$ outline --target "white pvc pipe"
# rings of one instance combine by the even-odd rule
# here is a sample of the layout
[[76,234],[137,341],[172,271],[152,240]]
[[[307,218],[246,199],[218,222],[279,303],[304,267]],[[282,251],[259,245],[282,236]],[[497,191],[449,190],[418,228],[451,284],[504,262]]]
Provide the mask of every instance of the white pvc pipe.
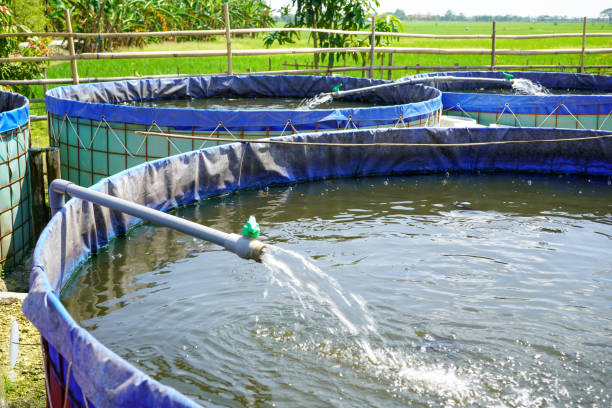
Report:
[[232,233],[227,233],[150,208],[139,204],[83,187],[62,179],[55,179],[51,184],[49,190],[50,207],[53,215],[64,206],[64,195],[75,197],[152,222],[152,223],[167,227],[221,246],[243,258],[256,260],[260,263],[261,253],[266,244],[258,240]]

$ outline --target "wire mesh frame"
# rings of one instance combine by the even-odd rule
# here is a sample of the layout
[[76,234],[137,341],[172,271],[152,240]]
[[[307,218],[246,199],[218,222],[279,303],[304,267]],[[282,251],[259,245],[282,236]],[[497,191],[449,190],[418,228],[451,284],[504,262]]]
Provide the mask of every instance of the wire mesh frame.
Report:
[[[231,131],[221,125],[212,131],[176,129],[168,126],[160,127],[154,123],[150,126],[111,122],[106,122],[104,118],[99,121],[59,115],[48,113],[49,134],[52,144],[60,147],[62,177],[83,186],[88,186],[114,173],[145,162],[210,146],[220,145],[225,142],[202,142],[198,137],[236,138],[236,140],[265,138],[282,135],[331,129],[320,129],[320,123],[311,124],[312,130],[298,130],[288,122],[284,131],[272,130],[268,127],[264,130],[252,131],[244,127]],[[336,130],[387,127],[413,127],[436,126],[440,119],[441,109],[426,115],[367,123],[349,120],[344,125],[336,124]],[[139,136],[132,141],[128,135],[138,130],[151,130],[152,128],[163,133],[178,133],[191,136],[190,140],[169,137],[153,136]],[[112,143],[120,145],[121,149],[111,148]]]
[[[502,106],[493,110],[485,110],[468,108],[461,106],[450,106],[443,109],[443,112],[455,116],[469,117],[476,120],[477,123],[487,125],[481,115],[485,114],[494,115],[495,119],[493,123],[498,124],[498,123],[508,125],[500,122],[507,117],[513,122],[513,127],[542,127],[565,128],[605,130],[604,125],[609,125],[612,131],[612,109],[609,104],[597,104],[596,113],[581,114],[581,108],[593,105],[589,104],[576,105],[576,110],[575,114],[570,112],[565,105],[559,104],[552,113],[550,112],[541,113],[536,106],[533,112],[515,114],[510,106]],[[567,119],[571,119],[571,126],[560,126],[560,122]],[[533,121],[529,120],[521,121],[518,117],[528,117],[533,115]],[[585,119],[589,119],[595,125],[591,128]]]
[[[0,218],[6,218],[6,214],[10,212],[11,228],[4,228],[0,224],[0,269],[4,270],[14,268],[23,258],[31,246],[32,241],[31,190],[29,172],[29,158],[28,153],[30,129],[29,122],[23,126],[0,134],[0,141],[5,145],[0,147],[0,158],[6,153],[6,158],[0,159],[0,166],[5,166],[8,173],[8,182],[0,186],[0,193],[2,197],[8,196],[9,200],[8,205],[3,205],[0,209]],[[15,154],[11,155],[9,144],[14,144],[16,148]],[[16,175],[12,168],[16,163],[17,170]],[[8,194],[4,194],[4,190],[8,190]]]

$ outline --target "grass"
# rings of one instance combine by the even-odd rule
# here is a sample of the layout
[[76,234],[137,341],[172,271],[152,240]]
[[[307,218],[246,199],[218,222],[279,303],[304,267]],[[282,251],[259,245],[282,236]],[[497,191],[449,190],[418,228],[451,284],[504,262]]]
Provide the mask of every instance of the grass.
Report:
[[37,121],[35,122],[31,122],[30,126],[31,134],[31,141],[32,147],[45,147],[49,146],[49,142],[47,134],[47,121]]
[[[44,374],[41,356],[40,337],[38,332],[21,312],[21,302],[16,299],[0,299],[0,407],[17,408],[41,408],[45,406],[45,387]],[[15,371],[15,380],[10,382],[9,375],[10,369],[8,356],[9,334],[13,319],[17,319],[20,331],[20,344],[19,353]]]
[[[225,57],[209,57],[207,58],[169,58],[114,60],[95,60],[79,61],[79,75],[85,80],[89,77],[169,74],[178,72],[186,74],[218,73],[227,70],[227,61]],[[428,22],[416,21],[405,23],[404,31],[414,33],[447,34],[491,34],[491,23],[477,22]],[[485,65],[490,64],[490,57],[486,55],[418,55],[396,54],[394,58],[394,65]],[[312,63],[313,59],[311,55],[295,55],[235,57],[233,58],[234,72],[245,73],[249,67],[252,71],[269,70],[283,70],[285,61],[291,66],[297,60],[298,64]],[[582,29],[582,23],[508,23],[498,23],[496,30],[498,34],[537,34],[569,32],[580,33]],[[567,38],[512,40],[497,40],[497,48],[526,49],[581,48],[582,38]],[[491,44],[490,40],[457,40],[411,39],[402,38],[398,41],[392,41],[391,46],[433,48],[490,48]],[[144,49],[128,48],[123,51],[173,51],[225,49],[225,37],[217,36],[210,41],[177,42],[165,42],[147,45]],[[556,56],[497,56],[496,64],[550,64],[560,64],[564,65],[577,64],[579,60],[579,55],[560,55]],[[233,50],[263,48],[262,36],[234,39],[232,43]],[[69,63],[59,63],[49,67],[48,74],[50,78],[70,78],[71,74]],[[587,39],[587,47],[592,48],[612,48],[612,38],[596,37]],[[585,64],[612,64],[612,55],[586,55]],[[605,32],[612,31],[612,23],[588,23],[587,32]],[[303,33],[296,43],[285,46],[293,48],[312,46],[310,37]],[[413,72],[395,71],[395,79]],[[354,65],[349,56],[348,65]],[[42,89],[38,89],[38,94],[42,97]]]

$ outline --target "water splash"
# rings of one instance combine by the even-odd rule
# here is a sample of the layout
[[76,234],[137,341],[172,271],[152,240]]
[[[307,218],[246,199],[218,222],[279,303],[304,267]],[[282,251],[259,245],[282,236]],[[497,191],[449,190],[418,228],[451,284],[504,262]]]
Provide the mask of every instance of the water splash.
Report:
[[300,305],[303,310],[314,310],[318,312],[330,312],[341,324],[341,328],[352,336],[364,336],[370,334],[378,334],[373,319],[367,310],[365,301],[357,295],[351,293],[345,294],[340,285],[335,279],[323,271],[303,256],[293,251],[287,250],[274,246],[266,246],[262,256],[262,262],[271,272],[270,283],[289,289]]
[[550,91],[545,87],[540,84],[532,82],[528,79],[524,78],[517,78],[511,80],[512,88],[516,94],[531,95],[537,96],[550,95]]
[[[293,342],[295,349],[315,351],[319,357],[343,361],[367,377],[373,377],[388,383],[392,389],[399,393],[414,392],[421,394],[433,393],[439,396],[463,403],[474,395],[472,378],[462,378],[456,367],[437,362],[426,362],[420,355],[390,348],[379,333],[374,320],[368,311],[366,301],[355,293],[345,293],[338,281],[298,253],[273,246],[267,246],[262,256],[262,262],[270,272],[270,282],[282,288],[286,288],[297,302],[299,310],[296,314],[305,320],[312,319],[319,323],[311,326],[318,326],[327,317],[332,317],[336,323],[331,323],[327,333],[333,334],[332,338],[321,339],[297,340],[294,334],[287,336],[283,330],[273,333],[268,330],[259,331],[258,335],[271,336],[276,342]],[[263,295],[268,297],[268,289]],[[310,327],[310,323],[303,326]]]
[[310,110],[315,108],[320,105],[324,104],[331,103],[334,97],[329,93],[322,93],[310,98],[306,98],[301,101],[297,108],[299,110]]

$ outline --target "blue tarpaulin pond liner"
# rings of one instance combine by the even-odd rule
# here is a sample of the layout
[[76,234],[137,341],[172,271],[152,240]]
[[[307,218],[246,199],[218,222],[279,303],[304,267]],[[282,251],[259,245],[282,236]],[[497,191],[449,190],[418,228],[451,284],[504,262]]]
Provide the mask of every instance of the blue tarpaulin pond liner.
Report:
[[[46,101],[51,141],[60,148],[62,178],[87,187],[107,176],[144,162],[220,143],[198,140],[202,136],[207,137],[248,139],[275,136],[301,132],[361,128],[435,126],[438,122],[442,106],[440,90],[426,86],[392,87],[354,96],[346,100],[373,104],[368,108],[299,110],[211,110],[129,106],[116,104],[121,102],[165,99],[227,97],[284,97],[305,98],[329,91],[341,83],[343,90],[358,88],[390,81],[345,77],[237,75],[233,76],[204,76],[181,78],[139,80],[91,84],[55,88],[46,93]],[[136,134],[135,131],[153,131],[180,134],[184,137],[171,137]]]
[[[520,172],[573,174],[612,177],[612,138],[608,132],[585,130],[517,128],[416,128],[412,129],[377,129],[299,134],[274,138],[270,140],[285,142],[334,143],[329,145],[233,143],[182,154],[139,165],[100,181],[90,188],[163,211],[194,203],[206,198],[239,190],[278,184],[330,178],[446,172]],[[70,281],[79,265],[96,253],[114,237],[124,234],[140,220],[73,198],[52,219],[43,232],[34,251],[29,293],[23,305],[24,312],[43,336],[49,395],[53,407],[194,407],[198,405],[169,386],[161,384],[116,355],[75,322],[60,301],[60,292]],[[337,147],[336,143],[355,145]]]
[[470,92],[487,86],[475,81],[469,81],[469,78],[504,78],[503,72],[485,71],[475,71],[473,72],[452,72],[419,74],[406,78],[446,76],[465,77],[467,81],[441,82],[435,86],[443,92],[442,99],[444,114],[471,118],[484,125],[492,124],[522,127],[547,127],[581,129],[612,130],[612,76],[568,73],[510,72],[515,78],[524,78],[550,89],[582,90],[592,94],[513,95]]
[[29,145],[29,102],[24,96],[8,92],[0,92],[0,247],[0,269],[10,269],[21,261],[30,246],[32,238],[31,205],[31,191],[29,177],[28,149]]

